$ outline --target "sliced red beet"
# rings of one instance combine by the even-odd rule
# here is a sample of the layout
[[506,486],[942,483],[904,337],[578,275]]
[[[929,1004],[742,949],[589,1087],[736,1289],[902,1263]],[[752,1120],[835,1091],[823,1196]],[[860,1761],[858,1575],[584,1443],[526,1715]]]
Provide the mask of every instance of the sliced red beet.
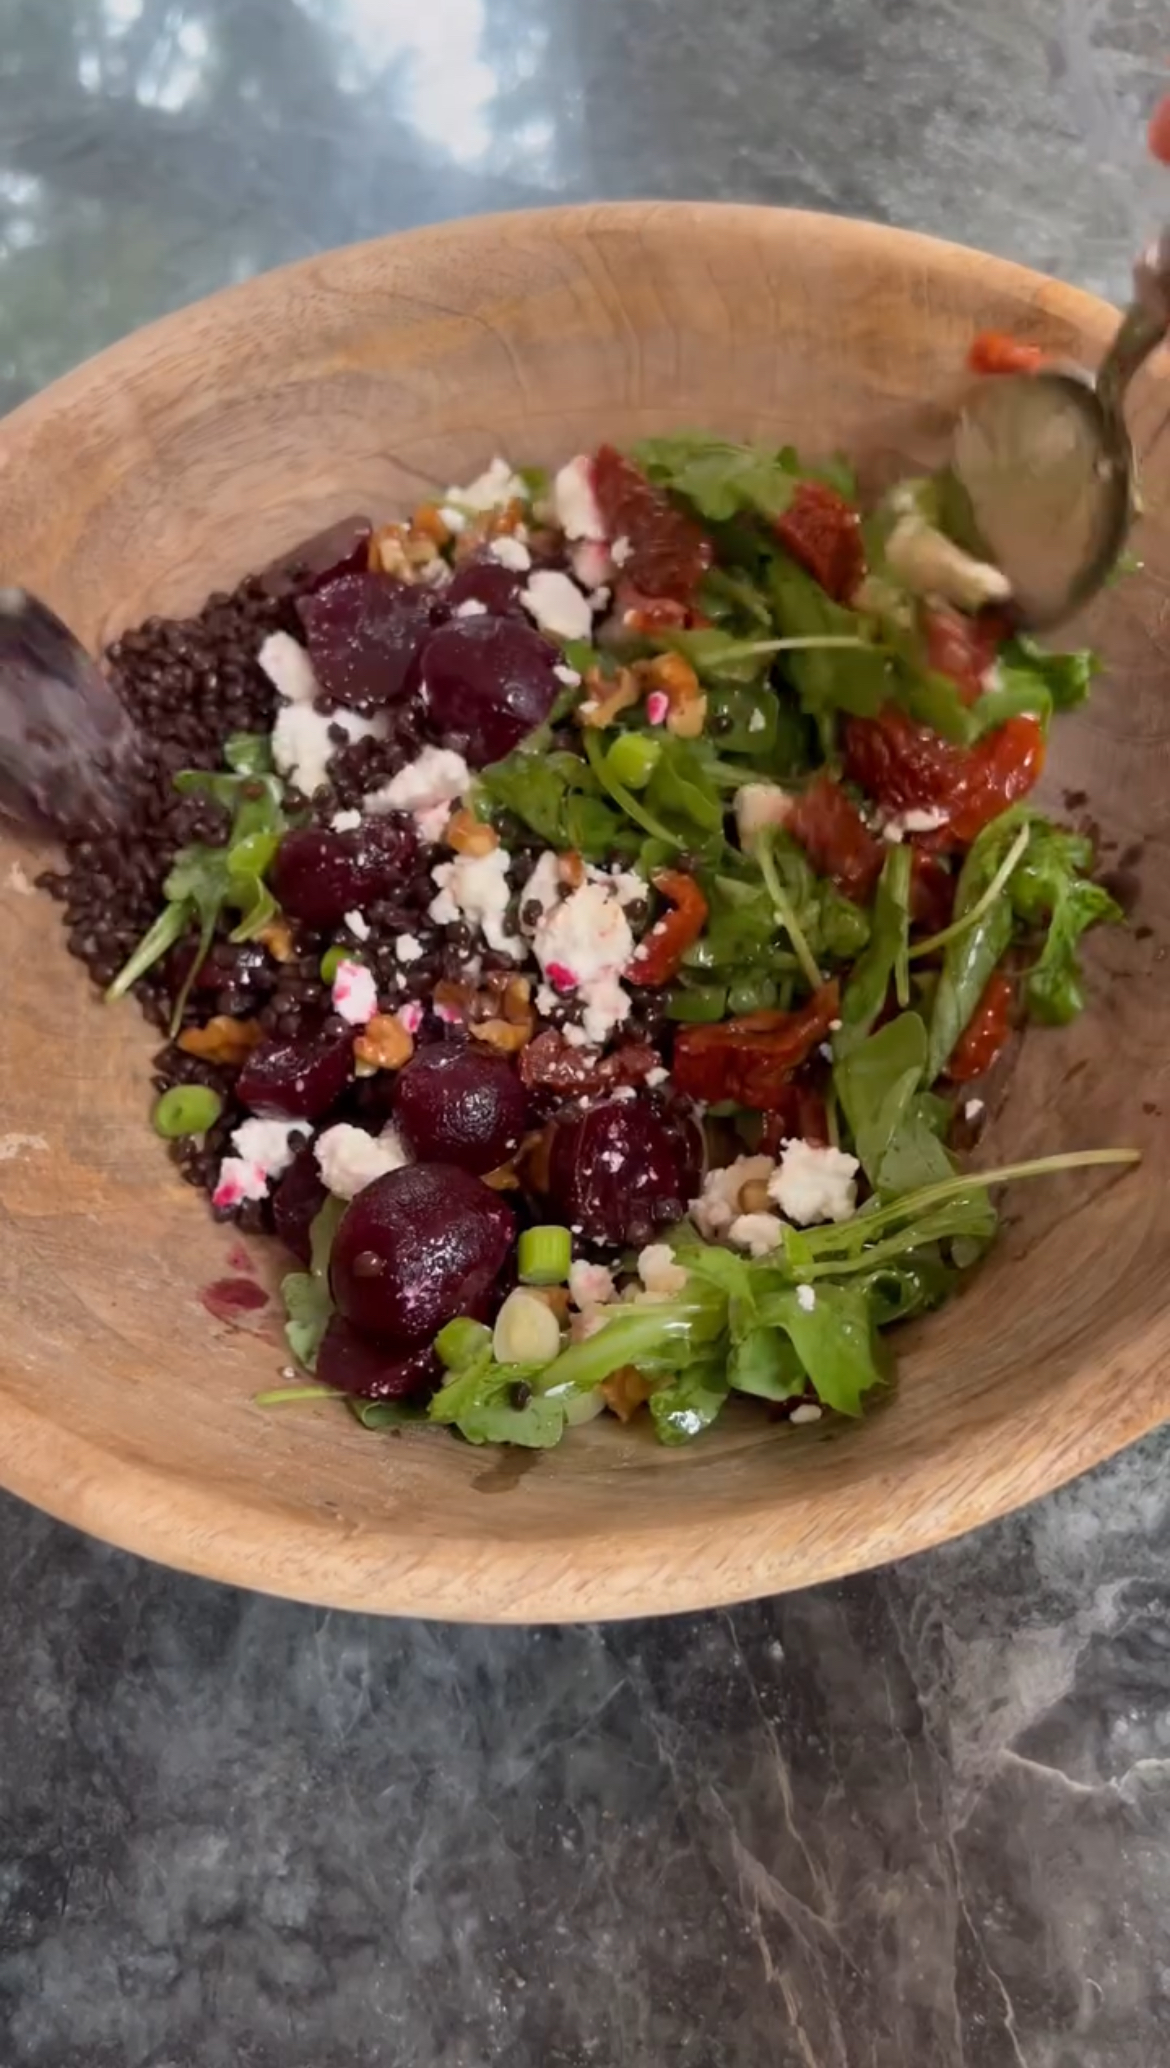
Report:
[[489,1054],[474,1045],[435,1045],[419,1050],[394,1080],[394,1117],[405,1142],[418,1160],[451,1162],[480,1176],[503,1165],[518,1147],[524,1132],[527,1114],[527,1095],[513,1067],[501,1056]]
[[545,721],[562,686],[554,671],[561,660],[560,650],[531,627],[511,620],[484,616],[456,619],[433,634],[420,656],[417,684],[428,727],[437,740],[463,753],[470,764],[479,768],[508,755],[528,733]]
[[266,567],[259,578],[263,586],[271,594],[284,595],[294,577],[307,575],[314,587],[340,573],[349,573],[367,566],[372,525],[367,516],[357,515],[339,521],[298,544]]
[[422,1163],[396,1170],[366,1186],[354,1199],[339,1224],[332,1249],[330,1271],[333,1294],[341,1313],[363,1332],[408,1349],[427,1346],[445,1322],[462,1315],[485,1320],[499,1301],[515,1235],[514,1216],[504,1200],[476,1177],[452,1165]]
[[272,866],[271,881],[276,896],[285,913],[313,927],[335,927],[350,910],[363,911],[396,890],[413,863],[417,845],[413,824],[402,817],[368,820],[359,829],[346,833],[311,827],[295,830],[284,836]]
[[405,1352],[361,1334],[348,1320],[336,1313],[330,1320],[318,1352],[316,1376],[321,1383],[357,1397],[373,1400],[400,1400],[432,1392],[441,1377],[441,1366],[430,1346]]
[[272,1204],[276,1234],[294,1256],[307,1267],[311,1260],[311,1227],[328,1196],[313,1149],[311,1145],[301,1150],[275,1187]]
[[548,1196],[560,1219],[590,1241],[617,1246],[639,1246],[652,1240],[656,1230],[682,1218],[699,1187],[702,1145],[697,1126],[685,1109],[660,1107],[644,1098],[601,1101],[581,1113],[555,1122],[550,1153]]
[[237,1082],[237,1095],[250,1111],[263,1117],[316,1120],[324,1116],[344,1093],[353,1071],[353,1029],[345,1026],[338,1030],[324,1026],[312,1034],[263,1042],[252,1052]]
[[326,693],[348,708],[367,713],[402,699],[409,691],[412,665],[426,638],[449,614],[441,593],[421,585],[409,585],[387,575],[367,570],[346,572],[322,581],[310,594],[299,599],[297,607],[317,678]]
[[508,568],[485,549],[470,556],[458,567],[443,593],[445,601],[454,614],[460,605],[469,602],[481,603],[488,614],[496,617],[513,616],[523,618],[523,608],[519,600],[521,592],[528,583],[530,572]]

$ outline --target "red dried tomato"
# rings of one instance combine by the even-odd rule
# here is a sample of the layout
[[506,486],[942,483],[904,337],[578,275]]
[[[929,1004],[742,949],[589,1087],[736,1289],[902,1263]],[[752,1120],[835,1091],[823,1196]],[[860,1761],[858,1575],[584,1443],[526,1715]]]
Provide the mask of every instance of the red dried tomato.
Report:
[[1012,991],[1009,978],[997,970],[988,981],[973,1015],[957,1044],[946,1067],[946,1075],[955,1082],[965,1083],[984,1075],[1000,1055],[1009,1037]]
[[1039,346],[1019,341],[1004,333],[989,330],[977,334],[969,349],[967,363],[971,372],[981,375],[995,375],[1033,372],[1043,362],[1045,355]]
[[651,880],[655,889],[674,907],[657,920],[640,943],[626,972],[629,980],[651,988],[662,987],[676,975],[685,951],[699,937],[708,914],[707,901],[692,876],[680,871],[663,869],[653,873]]
[[859,512],[830,485],[815,481],[801,481],[786,512],[775,521],[775,531],[788,552],[837,602],[849,599],[863,577],[865,566]]
[[974,619],[944,605],[934,605],[924,610],[924,626],[928,667],[955,682],[965,705],[971,706],[982,692],[982,678],[993,662],[1008,629],[998,614],[986,613]]
[[829,1139],[826,1108],[823,1095],[817,1086],[798,1080],[779,1089],[776,1105],[765,1112],[759,1145],[761,1153],[776,1157],[784,1140],[798,1139],[820,1146],[828,1146]]
[[910,903],[911,920],[929,936],[942,931],[952,920],[956,879],[938,858],[911,842],[913,846]]
[[592,487],[610,539],[627,539],[630,549],[623,566],[630,582],[650,598],[667,598],[686,603],[714,557],[713,546],[697,524],[670,501],[665,492],[652,484],[635,466],[612,446],[602,445],[592,461]]
[[698,629],[713,623],[710,618],[692,606],[667,597],[651,597],[644,595],[631,583],[620,580],[617,586],[616,609],[626,627],[636,632],[647,633],[676,628]]
[[829,877],[843,894],[864,904],[870,899],[882,867],[884,852],[882,843],[869,831],[852,801],[834,779],[822,774],[796,799],[785,828],[804,849],[816,872]]
[[991,819],[1035,786],[1044,765],[1045,735],[1039,720],[1028,716],[1014,717],[970,747],[957,746],[910,719],[900,707],[887,704],[875,719],[849,719],[845,734],[846,773],[888,812],[931,807],[946,812],[947,828],[940,830],[935,843],[968,845]]
[[793,1073],[826,1036],[839,1013],[839,988],[834,980],[822,986],[804,1006],[793,1012],[762,1011],[715,1025],[683,1028],[676,1038],[671,1073],[676,1088],[685,1095],[710,1102],[730,1099],[745,1107],[765,1112],[778,1109]]

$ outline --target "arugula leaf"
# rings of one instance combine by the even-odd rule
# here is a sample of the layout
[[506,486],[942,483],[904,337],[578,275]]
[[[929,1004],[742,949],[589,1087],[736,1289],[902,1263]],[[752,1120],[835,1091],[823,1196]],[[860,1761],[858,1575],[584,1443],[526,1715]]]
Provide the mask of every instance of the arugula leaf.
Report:
[[706,764],[707,756],[701,743],[667,735],[661,742],[661,750],[644,794],[647,804],[673,831],[680,821],[699,827],[701,833],[722,833],[724,818],[723,801]]
[[868,1033],[884,1007],[897,964],[908,954],[912,852],[903,844],[893,843],[885,859],[871,915],[869,943],[858,960],[845,987],[841,1005],[842,1028],[834,1039],[835,1054],[842,1055]]
[[648,478],[686,500],[703,517],[713,522],[726,521],[748,510],[772,520],[786,512],[799,480],[794,454],[716,440],[699,433],[679,433],[667,437],[647,439],[633,447],[631,456]]
[[668,1383],[657,1388],[650,1396],[649,1408],[658,1440],[665,1445],[675,1446],[690,1441],[713,1423],[725,1404],[729,1389],[729,1381],[721,1358],[705,1358],[693,1362]]
[[1034,829],[1029,847],[1008,889],[1018,918],[1031,926],[1047,918],[1047,935],[1038,961],[1024,980],[1024,999],[1030,1014],[1046,1024],[1065,1024],[1077,1015],[1084,1003],[1077,950],[1081,935],[1095,923],[1123,923],[1124,913],[1106,889],[1080,873],[1091,861],[1091,846],[1081,837],[1048,825]]
[[767,1325],[784,1330],[821,1403],[848,1417],[860,1416],[862,1395],[888,1380],[889,1366],[880,1343],[866,1288],[821,1282],[815,1287],[816,1299],[811,1309],[801,1305],[795,1287],[778,1292],[760,1304]]
[[426,1421],[426,1410],[403,1400],[370,1400],[347,1395],[347,1407],[363,1428],[370,1430],[380,1430]]
[[586,760],[570,752],[539,753],[522,746],[506,758],[481,770],[475,790],[491,811],[509,811],[550,846],[562,851],[577,850],[588,860],[602,861],[613,855],[630,855],[637,844],[623,820],[602,798],[597,777]]
[[758,585],[744,573],[716,564],[702,578],[697,595],[698,604],[704,615],[719,623],[735,619],[747,620],[751,627],[766,631],[771,629],[771,615],[767,599]]
[[925,1068],[928,1044],[926,1027],[918,1015],[907,1011],[834,1059],[833,1087],[852,1136],[854,1148],[872,1185],[879,1186],[882,1163],[896,1134],[905,1122]]
[[759,1326],[753,1329],[733,1348],[728,1367],[728,1381],[733,1390],[771,1401],[782,1401],[804,1392],[808,1378],[791,1338],[780,1328]]
[[479,1359],[451,1374],[427,1406],[430,1421],[457,1427],[466,1440],[474,1444],[509,1443],[528,1448],[548,1448],[560,1441],[565,1429],[565,1405],[533,1390],[522,1406],[516,1405],[517,1387],[531,1384],[540,1375],[538,1367],[496,1364],[488,1351]]
[[281,1294],[286,1310],[285,1336],[294,1357],[308,1372],[315,1372],[321,1342],[335,1309],[329,1286],[329,1259],[334,1237],[346,1203],[330,1196],[323,1204],[310,1229],[310,1267],[308,1271],[287,1274],[281,1282]]
[[224,759],[229,770],[236,774],[251,777],[273,775],[274,768],[270,735],[239,733],[229,736],[224,745]]
[[[1010,944],[1013,933],[1013,911],[1007,889],[972,924],[947,942],[932,1007],[926,1077],[931,1084],[941,1073],[972,1016],[990,978]],[[1020,818],[1011,812],[1002,814],[978,835],[963,863],[957,883],[952,927],[978,904],[1020,827]]]

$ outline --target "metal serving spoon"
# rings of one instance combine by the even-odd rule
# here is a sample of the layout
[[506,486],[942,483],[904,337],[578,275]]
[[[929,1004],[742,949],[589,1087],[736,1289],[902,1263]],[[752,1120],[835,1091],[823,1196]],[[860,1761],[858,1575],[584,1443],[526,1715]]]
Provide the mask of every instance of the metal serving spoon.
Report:
[[23,588],[0,588],[0,815],[42,833],[114,825],[119,817],[120,780],[134,759],[135,736],[130,721],[108,682],[71,632],[50,609]]
[[1031,373],[988,376],[977,385],[960,417],[953,445],[952,470],[965,497],[974,543],[1009,579],[1020,623],[1038,629],[1054,626],[1080,608],[1108,580],[1138,509],[1134,457],[1123,414],[1128,384],[1170,329],[1170,232],[1167,228],[1135,265],[1135,294],[1096,378],[1076,367],[1043,367]]

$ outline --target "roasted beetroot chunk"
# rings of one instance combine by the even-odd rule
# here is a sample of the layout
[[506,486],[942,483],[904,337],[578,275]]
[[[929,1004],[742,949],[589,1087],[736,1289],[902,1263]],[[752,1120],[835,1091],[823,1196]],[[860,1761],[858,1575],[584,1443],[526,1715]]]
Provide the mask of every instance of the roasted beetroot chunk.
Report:
[[350,910],[362,911],[393,894],[413,864],[418,844],[412,823],[399,815],[393,818],[368,820],[352,833],[307,826],[284,835],[271,872],[272,887],[284,913],[313,927],[336,927]]
[[506,619],[476,616],[454,620],[431,637],[422,653],[417,674],[418,691],[429,730],[444,744],[461,751],[472,766],[481,767],[509,755],[524,736],[546,720],[562,686],[554,671],[561,659],[559,649],[530,626]]
[[412,664],[432,630],[447,619],[448,607],[440,594],[422,585],[409,585],[381,572],[348,571],[326,579],[308,595],[300,597],[297,607],[313,666],[322,689],[338,703],[367,714],[402,699],[409,692]]
[[374,1400],[398,1400],[432,1392],[441,1375],[439,1360],[429,1347],[403,1352],[362,1334],[344,1317],[336,1313],[330,1320],[318,1352],[316,1375],[321,1383],[357,1397]]
[[323,1117],[343,1094],[353,1073],[353,1028],[326,1023],[312,1033],[287,1040],[272,1040],[262,1043],[252,1052],[236,1084],[239,1098],[250,1111],[261,1116],[315,1121]]
[[505,1164],[519,1146],[525,1127],[527,1104],[524,1088],[509,1062],[474,1045],[434,1045],[419,1051],[395,1079],[394,1117],[403,1138],[417,1159],[451,1163],[480,1176]]
[[502,1198],[474,1176],[449,1164],[421,1164],[398,1169],[366,1186],[352,1202],[339,1224],[332,1251],[330,1271],[333,1296],[341,1313],[360,1330],[406,1350],[430,1345],[441,1326],[458,1315],[486,1320],[498,1304],[515,1234],[514,1216]]
[[651,1240],[656,1230],[682,1218],[700,1183],[701,1142],[697,1126],[685,1108],[664,1108],[642,1097],[610,1099],[556,1121],[552,1132],[548,1193],[558,1217],[586,1240],[618,1247],[641,1245]]

